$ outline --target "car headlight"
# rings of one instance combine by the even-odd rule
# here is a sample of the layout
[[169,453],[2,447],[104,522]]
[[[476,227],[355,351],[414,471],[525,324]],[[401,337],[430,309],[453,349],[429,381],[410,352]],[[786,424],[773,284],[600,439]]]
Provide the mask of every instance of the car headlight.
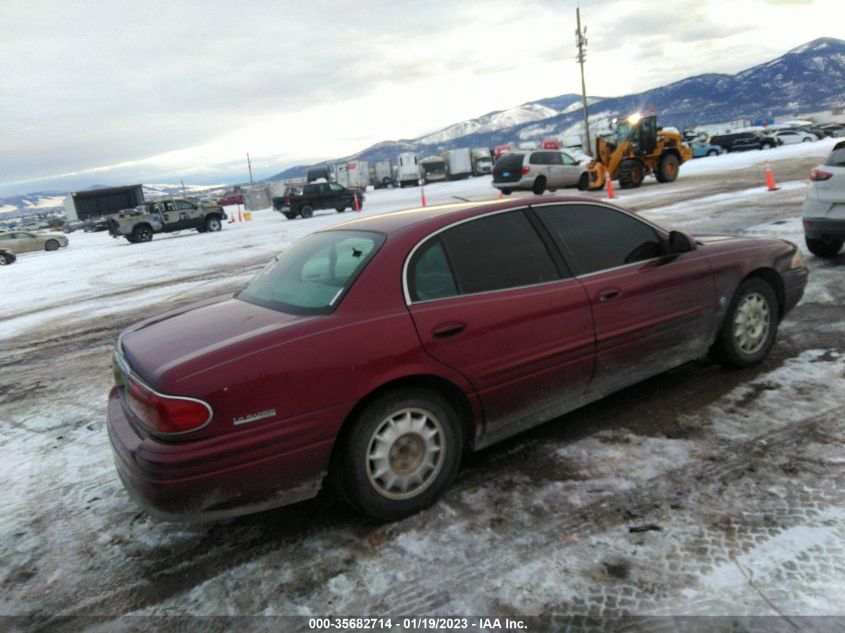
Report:
[[790,269],[794,269],[802,267],[802,259],[800,250],[796,248],[796,250],[791,261],[790,265]]

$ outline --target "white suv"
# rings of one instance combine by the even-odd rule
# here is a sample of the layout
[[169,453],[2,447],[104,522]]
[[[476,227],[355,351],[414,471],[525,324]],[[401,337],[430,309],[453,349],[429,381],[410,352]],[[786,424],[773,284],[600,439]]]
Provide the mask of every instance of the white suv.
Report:
[[539,196],[546,190],[554,191],[559,188],[568,187],[577,187],[581,190],[586,190],[589,185],[589,175],[585,165],[568,153],[560,150],[531,150],[504,154],[497,160],[493,169],[493,187],[500,189],[506,196],[515,190],[530,190]]
[[811,180],[803,206],[803,223],[807,247],[815,255],[821,257],[833,257],[838,254],[845,242],[845,140],[835,145],[830,155],[823,165],[819,165],[811,171]]

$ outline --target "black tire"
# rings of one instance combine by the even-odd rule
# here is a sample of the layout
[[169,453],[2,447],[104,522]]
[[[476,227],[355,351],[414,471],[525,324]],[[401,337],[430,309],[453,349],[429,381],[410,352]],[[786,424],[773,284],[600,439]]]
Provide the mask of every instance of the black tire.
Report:
[[679,159],[675,153],[666,153],[661,158],[659,162],[657,171],[655,175],[657,180],[662,183],[672,182],[676,180],[678,175],[680,163]]
[[719,335],[711,350],[711,356],[718,362],[727,366],[743,368],[756,364],[765,358],[775,341],[779,319],[779,309],[776,295],[772,286],[763,279],[752,277],[741,283],[732,300]]
[[588,191],[590,184],[590,179],[589,174],[585,172],[581,175],[577,184],[577,189],[580,191]]
[[57,240],[54,239],[50,239],[45,242],[45,250],[48,251],[53,251],[58,250],[59,246],[60,246]]
[[335,209],[338,213],[342,213],[345,212],[345,207],[339,207]]
[[642,163],[638,160],[634,159],[626,159],[621,162],[618,172],[618,178],[621,189],[629,189],[639,187],[643,181],[644,175]]
[[499,191],[503,192],[501,193],[506,196],[511,195],[512,191],[513,190],[506,188],[504,188]]
[[541,195],[545,191],[546,187],[546,180],[544,176],[540,176],[535,179],[532,188],[532,192],[536,195]]
[[[333,466],[333,479],[341,494],[352,506],[373,517],[388,521],[401,519],[430,506],[437,501],[449,486],[458,471],[463,447],[463,439],[460,422],[454,408],[439,393],[419,388],[405,388],[388,392],[369,403],[350,422],[351,426],[341,439]],[[424,439],[422,431],[433,434]],[[402,492],[402,485],[411,487]]]
[[812,139],[808,138],[805,138],[801,141],[805,143],[808,142],[812,142]]
[[288,220],[292,220],[296,218],[297,217],[297,213],[293,212],[283,212],[283,214]]
[[710,150],[707,152],[707,156],[715,156],[719,155],[719,152],[716,150]]
[[9,264],[13,263],[11,259],[6,257],[5,255],[0,255],[0,266],[11,265]]
[[206,232],[217,232],[221,230],[222,226],[221,220],[217,215],[212,215],[207,217],[205,221],[204,226]]
[[305,205],[300,208],[300,213],[303,218],[311,218],[313,215],[313,207],[309,205]]
[[843,240],[839,240],[820,238],[813,238],[805,237],[806,244],[811,253],[822,258],[831,258],[837,255],[843,246]]
[[134,240],[133,243],[138,243],[147,242],[151,241],[153,237],[153,233],[152,228],[145,224],[143,225],[139,225],[134,228],[132,232],[132,236]]

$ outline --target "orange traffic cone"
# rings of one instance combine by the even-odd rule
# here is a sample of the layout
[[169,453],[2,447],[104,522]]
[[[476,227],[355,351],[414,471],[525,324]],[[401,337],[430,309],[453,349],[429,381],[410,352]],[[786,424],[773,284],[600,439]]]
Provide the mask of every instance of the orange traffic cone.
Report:
[[609,176],[607,180],[607,184],[608,198],[612,200],[615,196],[614,189],[612,184],[612,180]]
[[239,203],[238,208],[238,220],[239,222],[243,222],[243,217],[241,205]]
[[769,191],[774,191],[779,189],[776,185],[773,174],[770,168],[768,160],[765,160],[765,174],[766,184]]
[[357,192],[353,193],[353,210],[357,212],[361,212],[360,204],[359,204]]
[[497,199],[502,199],[504,198],[504,194],[502,190],[499,190],[499,193]]
[[426,208],[427,204],[425,193],[424,190],[424,186],[421,186],[421,206]]

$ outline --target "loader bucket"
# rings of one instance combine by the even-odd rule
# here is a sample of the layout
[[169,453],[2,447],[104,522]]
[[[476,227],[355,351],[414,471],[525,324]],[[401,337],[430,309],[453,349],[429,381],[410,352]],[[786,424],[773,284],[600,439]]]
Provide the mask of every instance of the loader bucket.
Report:
[[595,161],[587,167],[590,178],[589,190],[600,190],[604,188],[607,177],[607,171],[604,165],[599,162]]

